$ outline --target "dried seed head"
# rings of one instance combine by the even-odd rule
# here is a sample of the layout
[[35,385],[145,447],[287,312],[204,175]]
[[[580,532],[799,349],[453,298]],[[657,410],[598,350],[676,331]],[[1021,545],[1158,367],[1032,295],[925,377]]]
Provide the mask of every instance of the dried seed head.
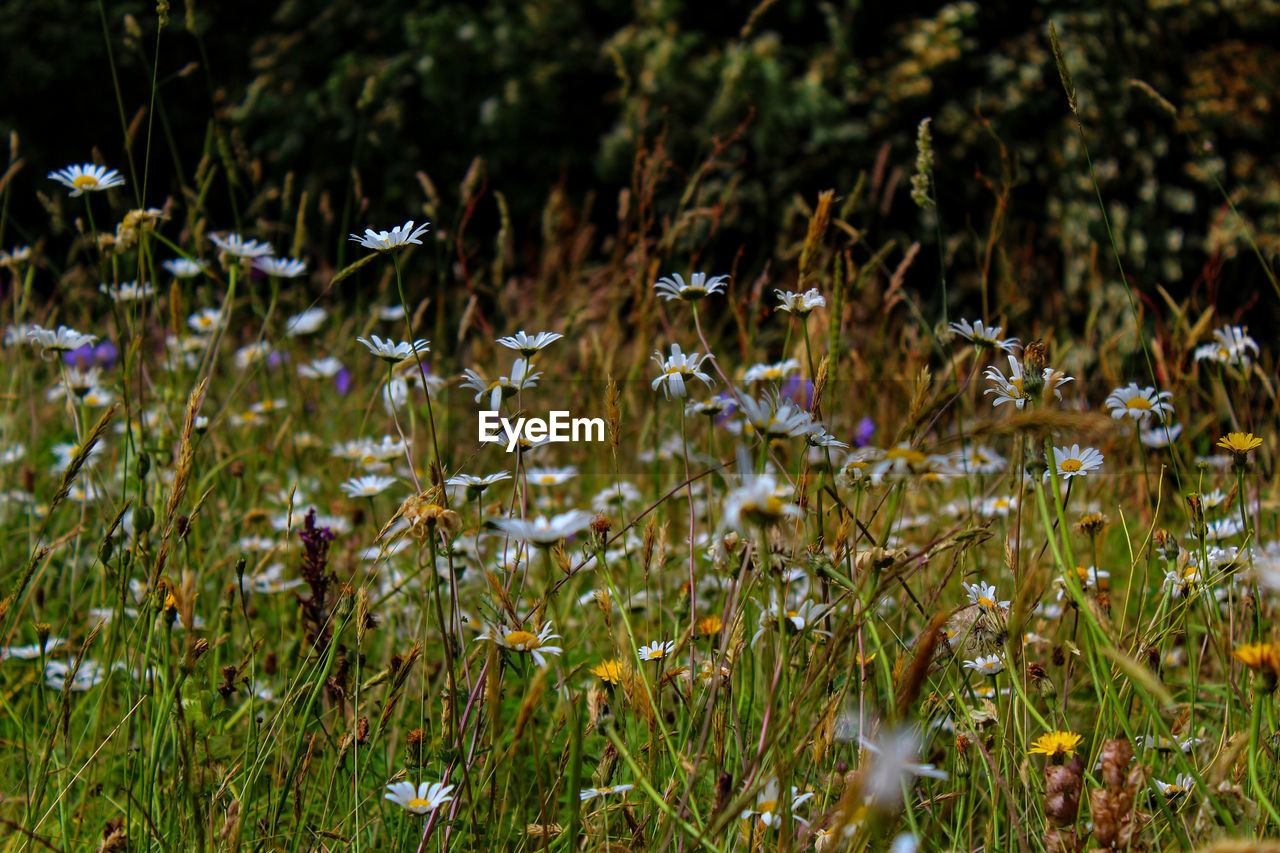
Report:
[[1072,825],[1075,821],[1078,809],[1082,785],[1082,775],[1083,764],[1079,756],[1075,756],[1069,763],[1060,765],[1050,764],[1045,767],[1045,815],[1055,826],[1064,827]]
[[1132,746],[1126,738],[1105,740],[1100,753],[1100,758],[1102,777],[1106,785],[1114,791],[1123,788],[1134,755]]
[[1100,512],[1091,512],[1082,516],[1077,523],[1076,528],[1079,533],[1095,538],[1109,525],[1110,521],[1109,517]]

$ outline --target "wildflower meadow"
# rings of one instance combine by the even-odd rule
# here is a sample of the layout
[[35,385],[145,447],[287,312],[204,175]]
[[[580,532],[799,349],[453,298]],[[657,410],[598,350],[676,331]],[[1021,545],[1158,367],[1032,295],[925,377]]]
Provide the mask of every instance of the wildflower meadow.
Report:
[[[1154,223],[1145,233],[1111,197],[1113,171],[1095,125],[1102,98],[1075,31],[1047,19],[1033,31],[1042,107],[1064,131],[1044,151],[1071,150],[1054,181],[1080,190],[1053,254],[1012,200],[1030,162],[990,133],[996,171],[955,158],[947,109],[916,111],[899,142],[848,158],[848,182],[781,184],[749,157],[750,109],[686,148],[634,124],[622,184],[510,186],[490,175],[481,151],[397,160],[387,173],[410,177],[379,196],[368,164],[290,162],[283,142],[269,157],[221,110],[192,145],[164,109],[165,85],[205,72],[183,69],[196,13],[165,3],[121,18],[104,3],[87,86],[120,107],[116,124],[66,121],[59,132],[84,154],[55,163],[12,131],[0,198],[0,853],[24,851],[895,851],[1255,850],[1280,835],[1280,500],[1276,480],[1280,298],[1275,245],[1239,205],[1280,186],[1263,170],[1216,168],[1213,130],[1142,79],[1126,90],[1165,120],[1187,172],[1207,175],[1199,277],[1145,259],[1139,241],[1181,252]],[[961,2],[902,36],[954,44],[977,7]],[[616,55],[627,113],[667,78],[630,74],[621,48]],[[771,28],[769,2],[741,10],[739,40]],[[871,65],[872,87],[900,86],[904,69]],[[979,208],[948,199],[953,186],[996,201]],[[250,110],[283,95],[266,84],[236,109]],[[131,49],[151,75],[113,73]],[[337,174],[341,187],[308,183],[307,170]],[[789,199],[762,213],[759,186]],[[387,117],[370,113],[369,146]]]

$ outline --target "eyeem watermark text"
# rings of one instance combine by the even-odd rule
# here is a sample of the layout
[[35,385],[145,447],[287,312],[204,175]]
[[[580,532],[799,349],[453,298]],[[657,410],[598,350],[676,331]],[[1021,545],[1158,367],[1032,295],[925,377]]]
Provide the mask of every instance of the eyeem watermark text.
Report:
[[507,452],[512,452],[522,438],[530,442],[575,442],[586,441],[603,442],[605,438],[605,421],[601,418],[573,418],[567,410],[554,410],[549,413],[549,418],[518,418],[513,421],[500,415],[495,411],[479,411],[479,441],[484,442],[505,442]]

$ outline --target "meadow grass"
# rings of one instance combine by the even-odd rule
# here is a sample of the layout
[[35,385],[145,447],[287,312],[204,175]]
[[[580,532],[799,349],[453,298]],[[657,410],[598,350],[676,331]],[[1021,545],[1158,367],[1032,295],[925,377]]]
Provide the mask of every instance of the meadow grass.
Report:
[[[0,398],[0,850],[974,850],[1189,849],[1223,838],[1267,838],[1280,826],[1276,699],[1280,542],[1276,541],[1274,352],[1194,297],[1139,300],[1110,238],[1135,343],[1045,312],[1011,331],[992,266],[1002,227],[991,222],[978,295],[983,323],[966,320],[948,269],[919,270],[919,245],[869,245],[859,221],[884,191],[882,174],[795,204],[779,241],[790,268],[760,268],[745,246],[734,269],[700,272],[701,260],[735,203],[720,142],[689,172],[675,208],[661,209],[654,188],[680,179],[658,143],[642,147],[612,235],[597,234],[583,206],[552,194],[535,260],[518,263],[503,197],[486,189],[479,160],[448,206],[424,173],[422,208],[370,229],[282,184],[231,180],[253,171],[214,129],[183,197],[147,207],[149,132],[142,136],[138,175],[74,167],[55,178],[48,238],[3,255],[5,387]],[[563,410],[605,422],[599,441],[480,443],[481,409],[514,419]],[[935,160],[924,124],[910,196],[923,210],[920,238],[947,259],[946,200],[932,197]],[[482,239],[468,229],[478,205],[494,205],[498,229]],[[239,227],[212,221],[216,187],[227,188]],[[3,194],[34,191],[35,178],[11,168]],[[921,299],[913,282],[936,280],[939,298]]]

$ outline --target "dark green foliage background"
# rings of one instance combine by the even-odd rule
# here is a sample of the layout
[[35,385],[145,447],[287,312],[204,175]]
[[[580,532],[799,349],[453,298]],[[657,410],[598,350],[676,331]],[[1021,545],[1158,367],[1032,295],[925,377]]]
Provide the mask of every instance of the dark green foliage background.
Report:
[[[632,182],[636,152],[661,138],[676,175],[658,189],[669,206],[717,139],[746,127],[723,157],[733,167],[707,175],[706,193],[733,204],[704,264],[724,268],[745,245],[747,270],[763,269],[797,195],[810,201],[821,188],[850,193],[862,172],[880,179],[860,218],[870,246],[895,237],[933,249],[933,227],[907,199],[917,123],[932,115],[937,148],[938,196],[956,300],[963,300],[982,259],[1001,184],[1011,186],[993,274],[1018,290],[1052,287],[1105,311],[1117,272],[1090,255],[1107,240],[1089,173],[1048,46],[1048,22],[1056,22],[1076,81],[1091,154],[1128,271],[1140,289],[1202,290],[1213,305],[1222,286],[1246,293],[1266,282],[1214,179],[1229,191],[1270,260],[1280,229],[1274,98],[1280,79],[1277,2],[885,3],[784,0],[772,3],[588,0],[407,3],[395,2],[174,3],[156,50],[156,9],[140,2],[10,1],[0,16],[1,128],[19,132],[25,182],[43,190],[46,171],[99,154],[110,165],[125,165],[122,127],[149,103],[153,72],[159,87],[147,203],[155,205],[190,181],[206,139],[218,138],[250,168],[211,196],[237,222],[261,184],[279,186],[289,172],[315,199],[326,193],[340,219],[327,248],[340,258],[339,237],[349,228],[395,223],[422,210],[416,171],[425,170],[449,204],[474,158],[483,157],[485,188],[502,192],[511,208],[518,246],[538,242],[543,203],[557,185],[575,205],[594,192],[593,218],[606,229],[614,226],[617,191]],[[6,241],[32,240],[45,220],[27,192],[11,204]],[[1143,81],[1177,106],[1177,119],[1133,81]],[[497,212],[488,205],[477,212],[479,231],[491,230]],[[144,146],[135,140],[131,159],[140,166]],[[109,45],[122,95],[117,104]]]

